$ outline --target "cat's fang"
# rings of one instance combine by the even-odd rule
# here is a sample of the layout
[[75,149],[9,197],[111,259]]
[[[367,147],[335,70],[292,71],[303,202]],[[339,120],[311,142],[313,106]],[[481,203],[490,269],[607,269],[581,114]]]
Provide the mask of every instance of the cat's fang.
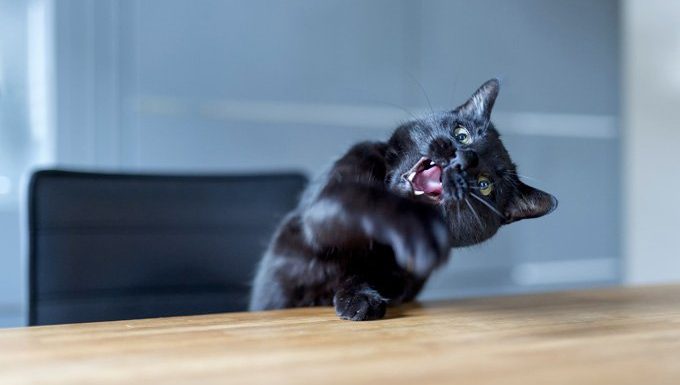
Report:
[[413,182],[414,177],[415,179],[416,173],[415,171],[414,171],[410,173],[407,178],[409,182]]
[[416,190],[415,189],[414,194],[417,196],[421,195],[425,193],[424,191]]

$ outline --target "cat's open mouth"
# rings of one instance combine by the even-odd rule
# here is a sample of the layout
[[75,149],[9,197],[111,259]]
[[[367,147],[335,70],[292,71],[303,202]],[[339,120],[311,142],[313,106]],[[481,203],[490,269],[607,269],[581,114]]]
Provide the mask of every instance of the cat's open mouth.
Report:
[[441,167],[435,164],[430,158],[423,157],[402,177],[410,183],[414,195],[419,196],[425,196],[438,202],[442,193],[442,180],[441,182],[442,171]]

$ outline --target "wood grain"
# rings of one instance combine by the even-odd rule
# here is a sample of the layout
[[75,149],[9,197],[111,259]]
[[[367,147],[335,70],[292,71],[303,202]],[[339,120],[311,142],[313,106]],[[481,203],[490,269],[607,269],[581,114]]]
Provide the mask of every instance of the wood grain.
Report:
[[680,384],[680,285],[462,300],[414,305],[389,310],[386,320],[359,323],[338,320],[331,308],[314,308],[254,313],[239,313],[0,330],[0,384],[244,384],[354,384],[359,383],[428,384]]

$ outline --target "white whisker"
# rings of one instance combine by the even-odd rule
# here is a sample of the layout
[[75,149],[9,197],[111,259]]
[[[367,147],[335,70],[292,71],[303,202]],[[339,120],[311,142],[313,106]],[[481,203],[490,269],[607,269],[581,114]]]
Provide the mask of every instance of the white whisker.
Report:
[[480,228],[483,228],[484,226],[479,216],[474,208],[467,198],[465,198],[465,201],[468,206],[471,210],[478,223],[480,226]]
[[493,212],[499,216],[499,217],[504,219],[505,218],[493,205],[486,201],[482,198],[471,192],[470,195],[474,198],[476,199],[483,204]]
[[456,201],[456,209],[457,207],[456,220],[457,224],[460,228],[460,201]]
[[520,174],[515,171],[507,171],[508,174],[511,174],[516,176],[520,178],[532,180],[538,182],[540,182],[541,181],[537,178],[521,174]]

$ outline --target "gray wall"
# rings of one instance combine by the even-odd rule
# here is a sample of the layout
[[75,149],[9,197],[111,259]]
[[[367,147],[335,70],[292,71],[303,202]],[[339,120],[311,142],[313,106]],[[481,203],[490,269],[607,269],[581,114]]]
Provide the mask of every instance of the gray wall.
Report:
[[627,28],[624,39],[626,49],[624,55],[626,66],[624,75],[625,85],[624,117],[625,121],[623,161],[626,172],[625,189],[625,248],[627,260],[626,278],[629,282],[640,284],[680,281],[680,259],[678,253],[678,242],[680,210],[678,168],[680,133],[678,126],[680,119],[680,38],[680,2],[671,2],[659,0],[625,0],[624,18]]
[[71,0],[56,3],[56,165],[67,166],[190,172],[300,169],[314,175],[356,140],[386,138],[392,128],[412,113],[455,106],[486,79],[499,75],[504,81],[495,116],[506,143],[529,182],[560,197],[560,210],[547,218],[512,225],[487,244],[455,252],[451,263],[435,277],[424,296],[435,297],[539,290],[609,284],[620,280],[618,160],[619,25],[617,1],[603,1],[388,1],[195,1]]

